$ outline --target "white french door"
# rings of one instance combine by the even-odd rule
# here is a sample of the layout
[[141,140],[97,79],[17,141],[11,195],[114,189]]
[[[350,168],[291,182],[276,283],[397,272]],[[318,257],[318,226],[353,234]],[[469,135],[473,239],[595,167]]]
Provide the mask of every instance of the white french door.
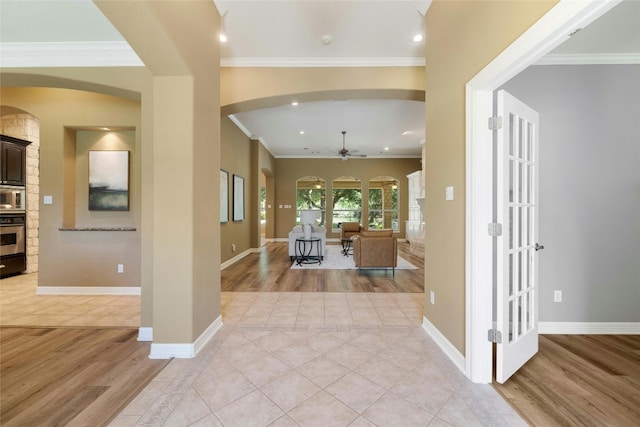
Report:
[[497,92],[497,116],[502,118],[502,126],[497,129],[496,218],[498,224],[503,224],[503,235],[497,239],[496,267],[497,295],[496,307],[497,327],[501,337],[497,345],[496,381],[503,383],[538,351],[538,271],[537,252],[541,247],[537,245],[538,229],[538,132],[539,120],[538,113],[503,90]]

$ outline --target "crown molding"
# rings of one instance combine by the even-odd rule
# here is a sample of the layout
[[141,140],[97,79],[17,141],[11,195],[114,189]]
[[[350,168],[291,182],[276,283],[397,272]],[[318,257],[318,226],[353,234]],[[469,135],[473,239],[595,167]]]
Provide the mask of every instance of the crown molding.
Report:
[[[34,67],[138,67],[144,65],[129,45],[123,41],[94,41],[90,42],[12,42],[0,43],[0,67],[7,68]],[[259,58],[221,58],[220,65],[224,67],[417,67],[425,67],[425,57],[407,57],[325,58]]]
[[[355,160],[362,159],[360,160],[375,159],[421,159],[421,155],[368,155],[365,157],[349,157],[348,160]],[[334,155],[274,155],[275,158],[284,159],[341,159],[341,155],[338,154]]]
[[391,57],[387,58],[381,57],[357,58],[317,58],[221,58],[220,67],[417,67],[425,67],[425,57]]
[[144,65],[129,45],[123,41],[95,41],[91,42],[42,42],[32,43],[14,42],[0,43],[0,67],[5,68],[36,67],[139,67]]
[[640,53],[624,53],[620,54],[549,54],[543,57],[533,65],[623,65],[640,64]]

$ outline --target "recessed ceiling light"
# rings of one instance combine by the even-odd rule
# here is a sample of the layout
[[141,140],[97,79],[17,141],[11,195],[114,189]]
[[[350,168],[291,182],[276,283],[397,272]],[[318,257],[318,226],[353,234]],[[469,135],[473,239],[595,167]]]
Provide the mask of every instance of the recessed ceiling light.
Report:
[[421,34],[416,34],[415,36],[414,34],[413,41],[416,42],[421,42],[423,39],[423,35]]
[[305,133],[305,131],[304,130],[300,130],[299,133],[300,135],[304,135]]
[[219,36],[219,41],[223,43],[227,42],[228,40],[227,36],[226,35],[221,33]]
[[296,101],[292,101],[291,104],[293,106],[297,106],[300,104]]
[[389,147],[384,147],[384,150],[387,151],[389,150]]
[[401,133],[403,134],[401,135],[405,136],[413,133],[410,131],[405,131]]

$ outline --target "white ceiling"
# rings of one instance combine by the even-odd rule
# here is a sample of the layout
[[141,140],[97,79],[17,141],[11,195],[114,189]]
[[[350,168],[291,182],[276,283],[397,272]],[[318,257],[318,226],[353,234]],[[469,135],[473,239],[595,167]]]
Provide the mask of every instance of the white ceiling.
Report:
[[[351,66],[424,65],[423,43],[412,42],[415,33],[425,34],[422,18],[431,1],[386,0],[332,1],[219,0],[214,2],[223,16],[222,29],[230,40],[221,47],[221,66]],[[420,156],[420,142],[424,137],[424,102],[384,100],[341,100],[299,104],[298,108],[290,105],[236,114],[234,118],[249,135],[261,139],[275,156],[330,156],[342,147],[341,130],[347,130],[346,147],[371,156]],[[119,34],[90,0],[0,0],[0,67],[59,66],[140,66],[141,62]],[[640,0],[626,0],[543,58],[540,63],[640,63]],[[331,35],[331,43],[327,45],[321,42],[324,35]]]

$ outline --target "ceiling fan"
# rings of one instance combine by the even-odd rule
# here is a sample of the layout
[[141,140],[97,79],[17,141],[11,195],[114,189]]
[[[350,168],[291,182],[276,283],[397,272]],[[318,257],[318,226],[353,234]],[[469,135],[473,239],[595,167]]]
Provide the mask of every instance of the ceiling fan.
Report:
[[341,132],[343,136],[343,140],[342,149],[338,151],[338,154],[342,157],[340,158],[344,161],[348,160],[349,157],[361,157],[363,158],[368,156],[364,154],[357,155],[359,154],[351,154],[359,151],[357,150],[353,150],[351,151],[345,148],[345,141],[346,131],[341,131]]

